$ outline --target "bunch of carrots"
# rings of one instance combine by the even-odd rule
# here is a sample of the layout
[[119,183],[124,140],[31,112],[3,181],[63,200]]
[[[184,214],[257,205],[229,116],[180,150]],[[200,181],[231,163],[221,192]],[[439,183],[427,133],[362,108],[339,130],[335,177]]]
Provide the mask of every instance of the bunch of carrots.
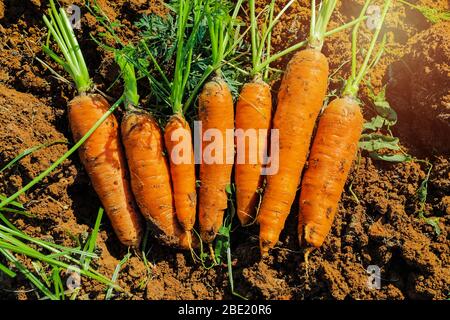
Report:
[[[102,203],[118,238],[124,245],[136,247],[141,243],[145,220],[156,238],[167,245],[190,250],[202,242],[211,246],[223,223],[224,214],[228,206],[228,188],[235,183],[237,215],[242,226],[259,223],[261,255],[265,256],[276,245],[300,186],[298,234],[300,243],[319,248],[330,231],[346,179],[355,156],[364,121],[357,96],[359,86],[364,77],[380,58],[382,49],[373,55],[391,0],[385,0],[383,12],[359,70],[357,66],[358,40],[359,29],[371,0],[366,0],[359,17],[330,31],[326,30],[338,0],[311,1],[311,24],[308,38],[278,53],[272,53],[271,37],[273,29],[295,0],[290,1],[275,15],[275,0],[257,14],[255,0],[247,0],[249,25],[241,32],[242,21],[238,18],[244,10],[244,0],[232,4],[224,0],[176,0],[169,5],[176,15],[176,33],[173,72],[165,71],[144,41],[139,44],[151,58],[152,69],[138,64],[125,53],[134,45],[120,43],[121,48],[112,48],[121,71],[124,93],[112,107],[105,98],[95,92],[82,52],[66,13],[50,0],[50,9],[44,19],[50,35],[59,49],[60,55],[48,44],[42,49],[71,75],[78,94],[68,105],[69,124],[75,141],[82,141],[79,156]],[[196,169],[192,130],[186,114],[198,102],[198,118],[201,122],[202,150],[207,149],[209,144],[205,139],[210,129],[218,130],[224,138],[232,132],[254,130],[265,133],[258,136],[257,149],[259,153],[278,153],[278,172],[267,176],[263,175],[266,164],[262,156],[250,163],[252,149],[248,143],[235,154],[234,145],[223,144],[223,148],[215,150],[214,161],[201,161]],[[351,72],[341,96],[324,107],[330,73],[328,59],[321,51],[327,37],[353,26]],[[236,70],[248,77],[249,82],[243,85],[235,105],[229,83],[223,69],[237,48],[246,38],[250,39],[250,65]],[[171,111],[170,117],[165,119],[140,103],[137,72],[157,83],[159,93]],[[208,49],[207,66],[193,86],[188,86],[200,30],[207,26]],[[294,52],[283,75],[275,109],[272,105],[271,64],[284,56]],[[120,126],[113,112],[120,104],[125,110]],[[246,159],[233,164],[234,157]]]

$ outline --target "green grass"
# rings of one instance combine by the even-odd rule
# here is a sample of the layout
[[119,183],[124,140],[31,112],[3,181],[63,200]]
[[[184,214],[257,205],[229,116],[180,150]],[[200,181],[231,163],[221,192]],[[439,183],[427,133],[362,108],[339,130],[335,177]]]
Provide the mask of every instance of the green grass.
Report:
[[[115,284],[107,278],[91,268],[88,263],[92,260],[99,257],[93,253],[93,249],[98,232],[99,223],[96,224],[85,249],[67,247],[59,245],[30,236],[14,228],[12,229],[0,223],[0,253],[12,266],[1,264],[0,271],[11,277],[16,277],[17,273],[12,269],[14,268],[32,283],[41,293],[45,297],[52,300],[65,299],[65,292],[60,275],[62,271],[75,269],[80,275],[107,285],[117,288]],[[20,256],[31,262],[34,272],[29,269],[18,259],[16,255]],[[103,211],[99,209],[99,218]]]
[[113,284],[110,285],[106,292],[105,299],[106,300],[110,300],[112,297],[113,292],[116,287],[117,289],[117,285],[114,284],[117,282],[119,275],[120,272],[123,266],[127,263],[131,256],[131,253],[128,252],[118,264],[116,267],[111,280]]
[[[98,257],[94,252],[97,237],[101,219],[103,214],[103,209],[100,209],[91,235],[83,248],[79,247],[73,248],[63,246],[28,235],[18,229],[4,214],[22,214],[28,217],[32,216],[26,212],[25,207],[20,203],[14,200],[9,200],[4,196],[0,196],[0,200],[5,204],[0,210],[0,254],[8,264],[0,263],[0,272],[10,277],[15,278],[19,272],[43,295],[40,297],[55,300],[66,299],[61,272],[75,267],[79,269],[79,273],[85,277],[98,281],[107,285],[113,285],[111,281],[98,273],[89,266],[91,260]],[[64,142],[56,141],[35,146],[22,152],[3,167],[2,171],[10,168],[23,158],[37,151],[54,144]],[[32,269],[27,268],[18,256],[30,262]]]

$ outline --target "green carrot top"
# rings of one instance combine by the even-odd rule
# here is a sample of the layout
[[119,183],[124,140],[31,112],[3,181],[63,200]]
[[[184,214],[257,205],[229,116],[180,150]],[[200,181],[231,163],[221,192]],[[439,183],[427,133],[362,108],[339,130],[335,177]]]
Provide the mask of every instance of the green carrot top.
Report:
[[[383,10],[378,22],[368,49],[363,62],[358,73],[357,70],[357,38],[360,25],[360,22],[355,25],[352,34],[352,64],[351,75],[347,81],[343,92],[343,96],[356,97],[358,93],[360,84],[364,77],[368,72],[379,60],[384,50],[384,39],[380,51],[378,51],[372,59],[373,52],[381,30],[392,0],[385,0]],[[371,1],[372,0],[366,0],[360,15],[364,15]]]
[[[76,38],[71,24],[65,11],[61,8],[57,9],[54,0],[50,0],[50,7],[48,11],[48,17],[44,14],[43,19],[48,28],[49,36],[46,43],[43,47],[44,52],[64,68],[70,75],[79,93],[84,94],[92,89],[92,82],[80,47]],[[62,54],[61,57],[50,48],[50,38],[53,38]]]
[[237,24],[237,16],[242,5],[243,0],[237,0],[237,1],[230,15],[230,1],[226,0],[206,0],[205,9],[205,15],[207,20],[211,46],[211,66],[219,75],[221,71],[221,67],[225,60],[233,51],[239,43],[239,27]]
[[[272,63],[284,56],[293,52],[307,45],[317,50],[321,50],[324,42],[325,38],[342,31],[359,23],[368,17],[360,16],[359,18],[349,22],[329,31],[326,30],[332,14],[336,5],[336,0],[323,0],[320,4],[318,14],[316,14],[316,1],[311,1],[311,13],[310,34],[308,39],[297,43],[281,51],[273,54],[268,53],[263,61],[259,60],[261,57],[261,49],[256,49],[256,54],[252,54],[256,62],[253,62],[252,74],[257,74],[265,70],[267,75],[267,67]],[[280,17],[289,7],[294,1],[290,1],[270,23],[265,35],[263,35],[262,39],[269,38],[270,33],[274,26],[279,21]],[[261,46],[261,41],[255,41],[252,39],[253,43],[257,42],[257,45]],[[269,44],[267,46],[270,50],[270,39],[266,42]],[[253,0],[249,0],[251,4]]]
[[331,16],[336,6],[337,0],[325,0],[321,1],[317,15],[316,14],[316,0],[311,0],[311,14],[310,33],[308,41],[308,46],[317,50],[321,51],[324,41],[328,24],[331,18]]
[[270,59],[271,51],[271,41],[272,31],[274,27],[288,8],[293,4],[294,0],[289,1],[274,18],[275,0],[271,0],[270,4],[261,12],[266,12],[265,21],[259,31],[258,28],[258,18],[256,15],[255,0],[249,0],[250,21],[251,41],[251,47],[252,67],[250,71],[250,76],[255,77],[261,77],[267,82],[270,67],[267,63],[264,67],[260,67],[264,61]]
[[121,70],[122,76],[124,83],[124,91],[123,95],[126,106],[138,106],[140,97],[139,98],[137,87],[137,81],[135,72],[135,68],[132,62],[128,61],[127,56],[121,51],[119,50],[115,52],[115,59]]

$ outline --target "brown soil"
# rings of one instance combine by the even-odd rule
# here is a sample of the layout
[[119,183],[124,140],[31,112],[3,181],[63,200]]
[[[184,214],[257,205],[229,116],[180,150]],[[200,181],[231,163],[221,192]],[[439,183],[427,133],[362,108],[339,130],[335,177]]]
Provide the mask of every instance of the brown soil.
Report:
[[[289,299],[447,299],[450,293],[450,246],[449,87],[449,23],[431,25],[417,12],[396,2],[383,30],[388,34],[387,53],[370,75],[377,91],[384,83],[388,83],[388,100],[399,113],[399,121],[395,132],[410,153],[433,163],[426,211],[428,216],[439,217],[440,235],[436,235],[433,228],[417,216],[416,190],[425,176],[426,166],[415,163],[389,164],[372,160],[363,154],[349,178],[332,231],[322,248],[311,253],[307,264],[297,242],[295,208],[288,220],[280,242],[266,261],[260,261],[256,226],[233,231],[232,240],[235,290],[248,298]],[[50,141],[71,140],[66,117],[66,106],[74,91],[56,80],[35,58],[46,59],[39,48],[45,40],[45,30],[40,17],[47,2],[36,0],[0,0],[0,168],[26,148]],[[35,216],[31,219],[13,215],[14,224],[31,235],[66,245],[75,245],[75,238],[83,239],[92,228],[100,204],[77,157],[73,156],[20,199]],[[118,283],[129,293],[116,296],[121,299],[231,299],[226,265],[207,270],[192,261],[190,254],[161,246],[151,240],[148,259],[154,266],[147,270],[138,255],[133,255],[122,271]],[[67,144],[56,144],[24,159],[16,166],[0,175],[0,193],[10,195],[28,182],[67,150]],[[103,89],[108,88],[118,74],[112,59],[91,41],[88,34],[101,32],[91,14],[84,14],[79,37],[95,82]],[[308,0],[295,3],[274,31],[274,46],[280,48],[304,38],[308,28]],[[132,23],[139,14],[162,11],[158,1],[103,1],[98,1],[110,17],[121,21],[125,26],[122,36],[127,39],[136,35]],[[127,252],[117,241],[105,218],[97,242],[97,252],[101,257],[95,264],[99,271],[111,276],[117,264]],[[330,37],[324,48],[333,70],[343,66],[332,78],[331,89],[339,89],[343,83],[339,80],[347,75],[350,43],[348,32]],[[29,283],[19,276],[15,279],[2,279],[0,283],[0,299],[36,299]],[[358,14],[362,0],[343,1],[333,19],[334,26]],[[84,279],[81,299],[103,299],[105,292],[104,286]],[[382,286],[380,290],[369,289],[367,268],[370,264],[381,268]],[[432,1],[410,1],[449,10],[448,0]],[[361,91],[361,99],[367,103],[367,90],[364,86]],[[116,98],[121,91],[113,89],[108,94]],[[279,62],[277,67],[284,68],[288,57]],[[366,119],[371,116],[370,108],[365,108]]]

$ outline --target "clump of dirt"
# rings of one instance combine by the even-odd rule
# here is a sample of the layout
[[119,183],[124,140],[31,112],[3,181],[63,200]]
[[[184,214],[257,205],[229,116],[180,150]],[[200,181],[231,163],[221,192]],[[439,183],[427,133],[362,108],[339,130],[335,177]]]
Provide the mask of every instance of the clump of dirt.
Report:
[[393,105],[394,109],[398,111],[401,122],[398,127],[399,134],[421,151],[429,153],[443,153],[450,154],[450,60],[450,35],[448,31],[450,27],[450,22],[441,22],[411,38],[406,49],[407,53],[402,59],[392,64],[388,78],[388,96]]
[[[433,165],[424,212],[426,218],[438,218],[440,233],[417,214],[420,208],[416,193],[429,168],[423,163],[413,162],[390,164],[372,160],[363,154],[349,177],[332,230],[321,249],[312,252],[306,261],[297,240],[297,207],[293,208],[279,242],[267,260],[259,260],[258,227],[234,228],[231,238],[234,288],[239,294],[252,299],[445,299],[450,295],[450,242],[450,170],[448,152],[448,136],[433,132],[432,128],[448,128],[448,63],[450,55],[448,48],[448,23],[433,26],[417,11],[395,1],[383,31],[387,36],[386,53],[369,75],[376,91],[388,83],[388,100],[399,113],[398,134],[411,153],[428,159]],[[66,116],[66,105],[74,93],[72,88],[57,81],[35,58],[40,57],[63,75],[64,71],[42,55],[41,46],[45,41],[45,29],[40,17],[46,5],[45,1],[28,0],[24,1],[0,0],[0,168],[27,148],[51,141],[66,140],[72,144]],[[74,155],[39,184],[19,199],[35,217],[10,216],[13,223],[27,234],[72,247],[85,239],[93,226],[100,204],[76,155]],[[134,252],[122,269],[118,282],[125,292],[115,294],[115,299],[232,299],[226,265],[208,269],[193,261],[190,253],[167,248],[151,239],[148,244],[147,265],[143,261],[141,252]],[[76,32],[87,58],[89,69],[100,89],[106,90],[114,81],[118,73],[112,55],[97,47],[90,37],[91,32],[96,37],[102,30],[91,14],[82,9],[82,29]],[[68,144],[60,143],[34,153],[0,175],[0,193],[10,195],[22,187],[68,149]],[[140,14],[153,12],[164,13],[166,9],[156,0],[109,1],[99,0],[99,4],[108,16],[124,24],[120,37],[133,40],[137,31],[133,25]],[[274,50],[279,50],[305,38],[309,27],[310,1],[302,0],[295,2],[273,31]],[[330,81],[330,89],[338,93],[349,70],[350,34],[348,30],[327,39],[323,51],[328,56],[333,75]],[[101,258],[91,263],[102,273],[110,277],[127,250],[118,243],[105,217],[98,237],[96,252]],[[27,280],[19,276],[14,279],[1,279],[0,298],[15,299],[36,299],[36,294]],[[358,16],[363,0],[341,1],[332,23],[333,28]],[[79,299],[104,299],[106,287],[83,278]],[[368,266],[378,267],[381,274],[381,288],[370,289]],[[413,3],[448,9],[448,1],[420,0]],[[273,65],[283,70],[291,55]],[[367,86],[361,87],[361,100],[367,102]],[[363,25],[362,44],[368,44],[367,31]],[[114,89],[107,94],[117,98],[121,91]],[[289,1],[277,1],[278,10]],[[410,65],[411,74],[402,69],[404,64]],[[30,260],[21,258],[24,264],[31,267]],[[260,0],[258,4],[260,8],[268,2]],[[61,4],[68,5],[73,1],[63,0]],[[82,0],[76,0],[75,4],[82,6]],[[363,107],[366,114],[370,114],[369,108]],[[277,83],[273,93],[276,98]]]

